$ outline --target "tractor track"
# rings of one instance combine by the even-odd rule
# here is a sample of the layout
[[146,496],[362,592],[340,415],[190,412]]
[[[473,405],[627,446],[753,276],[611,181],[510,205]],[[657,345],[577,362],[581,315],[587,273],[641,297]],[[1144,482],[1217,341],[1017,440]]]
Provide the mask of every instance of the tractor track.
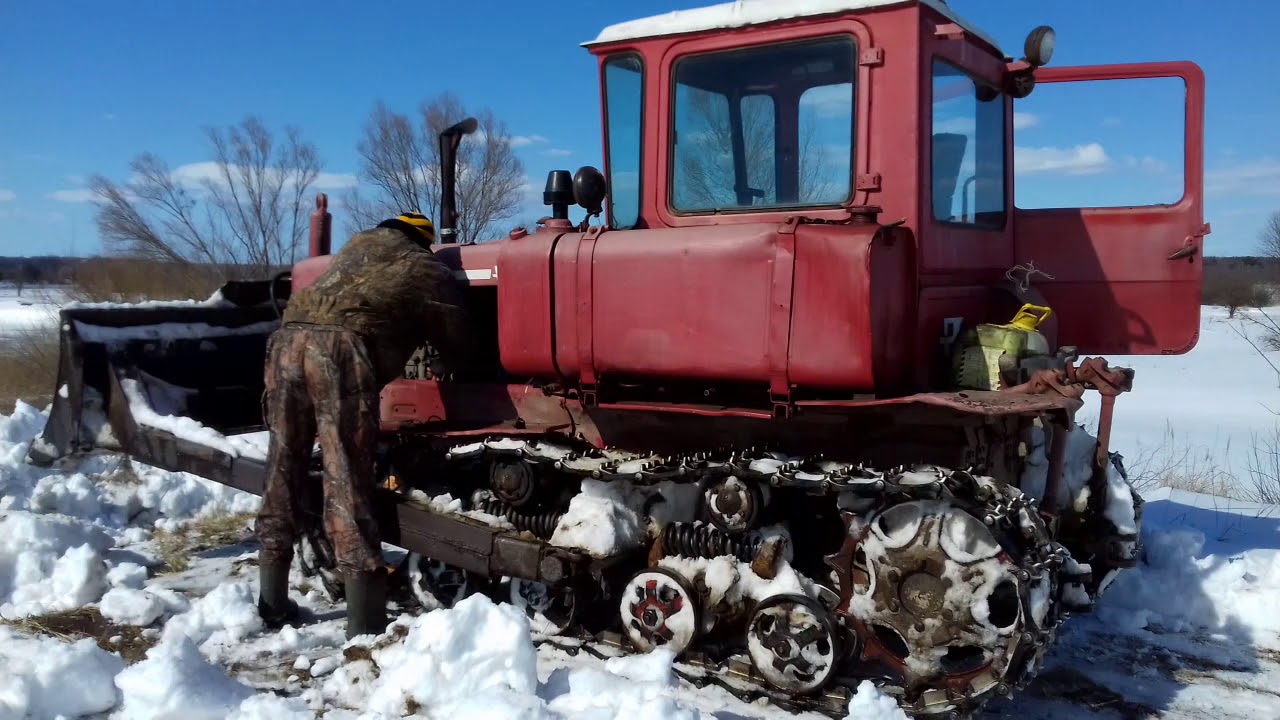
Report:
[[[1061,597],[1068,584],[1086,582],[1081,570],[1062,546],[1052,540],[1043,521],[1017,489],[971,472],[927,466],[880,471],[858,464],[816,457],[794,458],[775,452],[730,449],[665,456],[610,449],[574,448],[522,438],[502,437],[441,448],[446,468],[471,471],[495,462],[524,464],[555,483],[588,479],[656,490],[668,482],[684,486],[722,487],[727,478],[772,490],[798,491],[814,499],[840,503],[848,530],[843,548],[830,548],[826,565],[849,563],[866,534],[853,532],[860,518],[911,505],[945,504],[968,515],[1000,540],[1000,557],[1011,577],[1019,581],[1018,623],[1012,637],[998,639],[982,671],[942,673],[932,685],[904,687],[903,675],[883,672],[883,660],[898,661],[883,643],[865,641],[871,622],[892,623],[897,617],[880,607],[872,611],[870,593],[860,604],[848,570],[836,566],[829,577],[806,577],[818,588],[819,602],[836,617],[842,636],[852,639],[850,659],[817,690],[798,694],[771,686],[759,673],[747,651],[704,653],[695,645],[676,659],[676,675],[696,689],[715,685],[747,704],[763,702],[793,712],[813,712],[833,718],[844,717],[851,694],[863,680],[870,680],[914,717],[973,717],[994,698],[1007,697],[1026,686],[1040,668],[1062,622],[1070,615]],[[534,634],[534,644],[568,654],[604,659],[635,652],[634,644],[614,629],[595,633],[569,623],[557,633]],[[519,509],[493,501],[492,494],[482,490],[464,512],[546,537],[554,523],[544,517],[541,525],[522,524]],[[676,549],[693,557],[741,556],[754,531],[727,532],[699,524],[715,542],[688,542]],[[1048,588],[1044,607],[1035,614],[1027,587]],[[846,671],[850,664],[864,668],[854,675]],[[866,672],[867,660],[881,670]],[[520,495],[526,488],[513,488],[511,494]]]

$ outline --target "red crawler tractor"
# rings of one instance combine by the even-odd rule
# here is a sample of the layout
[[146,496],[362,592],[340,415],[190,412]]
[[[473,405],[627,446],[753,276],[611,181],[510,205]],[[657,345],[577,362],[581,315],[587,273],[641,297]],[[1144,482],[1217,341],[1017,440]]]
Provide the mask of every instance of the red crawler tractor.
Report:
[[[1037,27],[1016,61],[939,0],[830,0],[784,3],[745,1],[612,26],[587,46],[600,62],[605,170],[553,171],[544,193],[550,217],[495,241],[435,248],[463,281],[484,351],[481,361],[439,378],[427,347],[381,395],[384,540],[407,550],[413,586],[427,601],[449,603],[466,592],[493,591],[527,608],[540,633],[639,651],[673,649],[686,677],[791,706],[841,715],[852,687],[870,678],[915,716],[966,715],[1032,678],[1067,615],[1087,611],[1110,580],[1137,558],[1141,503],[1108,445],[1113,400],[1131,386],[1132,374],[1089,354],[1185,353],[1197,342],[1200,282],[1203,76],[1189,62],[1046,69],[1055,35]],[[313,218],[311,255],[284,278],[226,286],[215,302],[144,307],[77,307],[64,310],[59,392],[33,461],[104,447],[260,494],[264,475],[261,406],[264,344],[291,292],[310,283],[328,262],[330,218],[322,195]],[[1186,85],[1185,189],[1180,203],[1145,207],[1018,210],[1013,189],[1013,106],[1039,83],[1177,77]],[[455,223],[453,151],[476,126],[466,120],[443,135],[445,190],[439,225],[447,239]],[[306,568],[325,576],[332,564],[318,528],[302,545]],[[1103,398],[1097,438],[1074,422],[1089,389]],[[1016,271],[1035,266],[1048,276],[1028,284]]]

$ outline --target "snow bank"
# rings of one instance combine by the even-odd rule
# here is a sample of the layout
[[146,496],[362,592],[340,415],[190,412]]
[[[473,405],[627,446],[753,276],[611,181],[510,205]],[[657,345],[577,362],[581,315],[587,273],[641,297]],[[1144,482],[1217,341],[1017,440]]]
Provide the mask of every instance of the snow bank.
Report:
[[548,708],[564,718],[586,718],[596,720],[621,720],[633,718],[661,718],[665,720],[697,720],[704,717],[698,710],[684,707],[678,703],[675,694],[677,683],[672,666],[674,655],[668,650],[658,649],[645,656],[612,658],[602,668],[590,667],[574,670],[567,679],[568,692],[552,700]]
[[[1096,613],[1101,621],[1120,629],[1158,628],[1168,632],[1205,631],[1280,650],[1280,613],[1275,612],[1280,595],[1280,508],[1239,503],[1235,506],[1207,496],[1163,489],[1149,494],[1144,512],[1143,539],[1145,549],[1143,560],[1135,570],[1121,573],[1103,596]],[[1249,537],[1230,537],[1233,528],[1249,531]],[[1205,529],[1217,530],[1211,537]]]
[[0,675],[0,718],[38,718],[77,717],[106,712],[116,706],[119,698],[113,679],[124,667],[123,661],[116,655],[103,651],[90,638],[68,643],[50,637],[28,637],[0,625],[0,665],[5,669]]
[[482,595],[468,597],[450,609],[429,613],[411,620],[404,641],[373,652],[373,660],[382,671],[364,707],[390,717],[399,717],[410,700],[420,709],[418,713],[433,717],[533,718],[541,716],[535,692],[537,688],[536,652],[528,637],[529,630],[524,616],[509,605],[496,605]]
[[101,553],[113,545],[112,539],[102,531],[69,518],[37,515],[24,512],[13,512],[0,517],[0,617],[13,618],[72,609],[96,601],[107,588],[106,569]]
[[201,654],[190,638],[180,637],[162,642],[150,650],[145,660],[120,672],[113,680],[121,693],[122,701],[117,720],[223,720],[255,694],[254,690],[227,676],[224,671],[210,664]]
[[162,642],[185,638],[198,645],[207,653],[216,656],[231,649],[251,635],[261,631],[264,625],[258,613],[256,591],[245,583],[222,583],[191,605],[190,610],[174,617],[165,625],[161,638]]

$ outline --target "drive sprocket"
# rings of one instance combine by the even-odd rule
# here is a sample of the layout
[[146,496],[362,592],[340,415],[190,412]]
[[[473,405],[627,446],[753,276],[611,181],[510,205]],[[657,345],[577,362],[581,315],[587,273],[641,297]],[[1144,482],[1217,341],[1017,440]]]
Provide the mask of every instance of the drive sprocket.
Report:
[[921,715],[976,708],[993,694],[1005,694],[1039,663],[1056,621],[1051,610],[1058,593],[1061,558],[1039,516],[1030,511],[1018,490],[953,472],[938,499],[904,499],[864,518],[849,517],[850,547],[843,555],[850,563],[848,592],[842,592],[842,609],[852,621],[861,640],[863,660],[881,662],[901,678],[908,704]]

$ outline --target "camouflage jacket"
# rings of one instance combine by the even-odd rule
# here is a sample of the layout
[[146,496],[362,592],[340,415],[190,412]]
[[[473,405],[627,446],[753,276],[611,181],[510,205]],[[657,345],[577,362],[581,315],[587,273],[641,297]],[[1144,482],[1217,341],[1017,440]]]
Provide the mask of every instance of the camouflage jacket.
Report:
[[282,321],[343,326],[362,337],[381,385],[402,376],[405,364],[416,348],[428,343],[437,350],[447,366],[456,368],[470,353],[469,323],[460,288],[447,264],[406,237],[400,230],[378,228],[355,234],[333,257],[329,266],[314,283],[291,296]]

